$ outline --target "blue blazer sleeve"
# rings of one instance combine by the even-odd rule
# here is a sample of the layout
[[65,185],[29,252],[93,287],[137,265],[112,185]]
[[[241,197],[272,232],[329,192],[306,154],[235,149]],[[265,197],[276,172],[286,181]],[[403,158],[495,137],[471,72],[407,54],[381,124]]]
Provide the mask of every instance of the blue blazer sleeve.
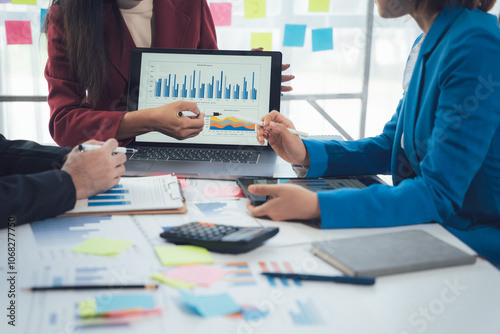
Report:
[[0,135],[0,193],[0,228],[6,228],[10,217],[14,218],[17,225],[34,221],[58,215],[73,208],[76,200],[76,191],[70,175],[59,169],[62,165],[62,159],[69,149],[57,147],[45,147],[29,141],[9,141]]
[[391,167],[391,154],[398,115],[402,102],[400,101],[397,112],[393,117],[385,126],[382,134],[376,137],[352,141],[333,141],[303,140],[308,152],[310,160],[310,165],[306,177],[338,176],[347,175],[360,175],[389,174]]
[[[430,124],[409,124],[415,128],[416,133],[427,127],[430,135],[425,141],[412,143],[418,148],[414,150],[406,145],[405,152],[414,166],[418,176],[404,180],[396,186],[375,185],[362,190],[346,189],[318,193],[323,228],[374,227],[380,227],[422,223],[434,221],[442,223],[454,215],[461,209],[464,199],[473,179],[484,165],[496,164],[492,161],[484,162],[490,149],[499,148],[496,133],[500,123],[500,96],[498,92],[500,80],[500,68],[498,64],[500,53],[500,41],[496,32],[492,33],[485,29],[469,29],[465,34],[459,35],[441,46],[445,48],[436,53],[434,60],[426,63],[425,72],[419,74],[428,89],[421,92],[417,89],[406,94],[419,94],[417,99],[421,105],[420,113],[432,113],[434,121]],[[347,161],[353,164],[363,160],[356,157],[358,147],[372,149],[374,142],[381,143],[379,139],[366,146],[353,144],[355,157]],[[322,162],[318,172],[332,171],[336,168],[330,158],[324,158],[327,162]],[[484,84],[485,80],[496,84],[489,93]],[[458,108],[459,103],[465,104],[470,103],[466,107]],[[372,163],[378,159],[369,159],[364,161]],[[496,170],[500,179],[497,159]],[[371,170],[378,172],[377,167]]]

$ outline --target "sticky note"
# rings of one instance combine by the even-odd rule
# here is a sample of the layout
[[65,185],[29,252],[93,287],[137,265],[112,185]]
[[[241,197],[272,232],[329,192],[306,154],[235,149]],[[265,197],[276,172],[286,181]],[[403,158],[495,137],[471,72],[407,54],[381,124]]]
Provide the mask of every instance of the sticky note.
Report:
[[227,293],[216,295],[194,296],[182,291],[180,291],[183,300],[192,310],[203,317],[218,316],[226,315],[241,312],[241,307],[239,307]]
[[14,4],[19,4],[32,5],[36,5],[37,3],[37,1],[35,0],[11,0],[11,3]]
[[207,197],[244,197],[241,190],[238,186],[207,186],[204,190],[204,195]]
[[165,274],[167,277],[194,283],[204,286],[211,286],[216,282],[222,279],[229,271],[223,269],[211,266],[203,265],[189,265],[187,266],[181,266],[174,269]]
[[309,12],[328,12],[329,10],[330,0],[309,0]]
[[132,245],[134,245],[132,241],[117,240],[101,238],[90,238],[82,243],[76,247],[72,249],[73,252],[77,252],[89,254],[100,255],[108,256],[115,255],[123,251]]
[[252,33],[251,38],[251,48],[256,48],[263,47],[265,51],[271,51],[272,49],[272,33]]
[[245,0],[244,7],[244,18],[246,19],[265,18],[266,16],[266,0]]
[[333,29],[331,28],[323,28],[319,29],[313,29],[312,32],[312,48],[313,52],[327,50],[332,50],[333,48]]
[[159,259],[163,266],[173,266],[187,264],[200,264],[213,263],[212,257],[207,249],[201,247],[189,245],[183,245],[177,246],[156,247],[155,251]]
[[78,312],[80,317],[84,318],[93,317],[97,315],[96,312],[96,303],[94,299],[93,299],[91,300],[90,300],[79,302],[78,306],[79,312]]
[[31,25],[31,21],[5,21],[5,25],[7,40],[7,45],[22,44],[32,44]]
[[42,7],[40,14],[40,32],[42,33],[46,33],[45,29],[44,28],[44,23],[45,19],[48,14],[48,9],[43,9]]
[[152,309],[155,307],[154,299],[152,295],[138,294],[123,295],[111,294],[105,294],[102,296],[97,296],[95,299],[95,312],[98,314],[127,310],[134,310],[139,309],[143,310]]
[[186,180],[182,178],[178,178],[179,182],[180,183],[182,188],[191,188],[191,186]]
[[175,288],[184,289],[189,289],[196,286],[198,285],[196,283],[188,282],[172,278],[167,277],[163,274],[161,273],[154,273],[151,277],[151,278],[160,282],[171,286]]
[[298,47],[302,47],[304,44],[306,29],[306,25],[302,25],[286,24],[285,26],[284,39],[283,46]]
[[0,3],[9,3],[12,1],[10,0],[0,0]]
[[232,3],[210,3],[210,9],[215,26],[231,26],[232,20]]

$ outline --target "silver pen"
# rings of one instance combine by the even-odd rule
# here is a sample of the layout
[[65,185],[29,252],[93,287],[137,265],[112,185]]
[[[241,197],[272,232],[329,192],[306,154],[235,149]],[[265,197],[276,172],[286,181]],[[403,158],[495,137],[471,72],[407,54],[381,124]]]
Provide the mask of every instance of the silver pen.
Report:
[[[98,149],[103,147],[100,145],[84,144],[80,144],[78,147],[78,148],[81,152],[86,151],[87,151]],[[135,153],[139,150],[136,149],[123,147],[118,147],[112,152],[117,153],[126,153],[130,154]]]

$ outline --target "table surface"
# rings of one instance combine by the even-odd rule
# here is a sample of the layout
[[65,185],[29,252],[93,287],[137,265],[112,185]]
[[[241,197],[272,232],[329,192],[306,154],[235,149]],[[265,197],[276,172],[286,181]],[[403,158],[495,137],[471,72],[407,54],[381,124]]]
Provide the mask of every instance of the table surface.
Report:
[[[481,258],[473,265],[447,268],[382,277],[372,287],[316,282],[270,281],[260,274],[262,265],[293,268],[293,272],[335,275],[341,273],[313,255],[310,250],[310,243],[314,241],[414,229],[421,229],[469,253],[474,252],[439,225],[435,224],[379,229],[353,229],[323,230],[298,222],[275,222],[250,217],[246,211],[244,198],[216,197],[212,190],[235,185],[230,181],[202,180],[187,179],[183,184],[189,212],[183,215],[142,215],[132,216],[86,217],[76,221],[69,218],[56,218],[37,223],[16,227],[16,270],[17,274],[16,299],[16,328],[8,326],[5,314],[0,324],[1,333],[180,333],[184,331],[191,333],[380,333],[401,334],[424,333],[500,333],[500,271]],[[181,302],[179,291],[169,286],[161,285],[157,291],[151,292],[158,306],[164,309],[162,314],[135,321],[125,326],[110,326],[81,329],[76,312],[77,303],[90,297],[101,296],[110,291],[96,291],[26,292],[23,288],[35,285],[46,285],[56,282],[70,284],[83,279],[109,283],[152,282],[150,275],[160,269],[161,265],[154,252],[154,247],[167,244],[158,236],[163,228],[183,224],[192,221],[204,221],[242,226],[275,226],[280,228],[280,233],[261,247],[248,253],[236,255],[212,254],[215,264],[225,265],[237,263],[250,270],[253,284],[241,285],[221,281],[209,288],[196,287],[190,291],[194,294],[210,294],[228,292],[239,305],[251,306],[270,313],[264,318],[246,320],[240,317],[219,317],[203,318],[187,310]],[[72,248],[89,236],[106,237],[134,241],[134,246],[113,257],[101,257],[71,252]],[[8,306],[7,291],[7,256],[0,262],[1,306],[5,313]],[[7,231],[0,232],[1,249],[7,248]],[[308,318],[306,322],[295,319],[298,314]]]

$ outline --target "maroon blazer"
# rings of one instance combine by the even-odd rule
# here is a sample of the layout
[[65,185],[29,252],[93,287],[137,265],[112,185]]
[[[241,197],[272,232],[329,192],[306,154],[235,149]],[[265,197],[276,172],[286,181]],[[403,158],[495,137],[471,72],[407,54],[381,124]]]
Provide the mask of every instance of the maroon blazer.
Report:
[[[92,109],[88,104],[81,105],[85,90],[80,86],[76,77],[70,70],[66,51],[64,26],[62,18],[58,13],[60,9],[59,5],[52,6],[49,13],[50,24],[47,32],[48,42],[48,59],[45,70],[45,75],[49,89],[48,102],[51,114],[49,128],[52,137],[59,145],[72,147],[90,139],[94,139],[103,141],[115,137],[122,118],[126,112],[126,102],[128,83],[130,55],[131,50],[135,45],[129,31],[124,22],[125,45],[122,54],[121,38],[111,3],[104,3],[104,35],[108,58],[107,69],[107,82],[101,104]],[[206,0],[154,0],[155,30],[153,47],[168,48],[217,49],[216,33],[211,14]],[[120,143],[126,144],[131,140]]]

